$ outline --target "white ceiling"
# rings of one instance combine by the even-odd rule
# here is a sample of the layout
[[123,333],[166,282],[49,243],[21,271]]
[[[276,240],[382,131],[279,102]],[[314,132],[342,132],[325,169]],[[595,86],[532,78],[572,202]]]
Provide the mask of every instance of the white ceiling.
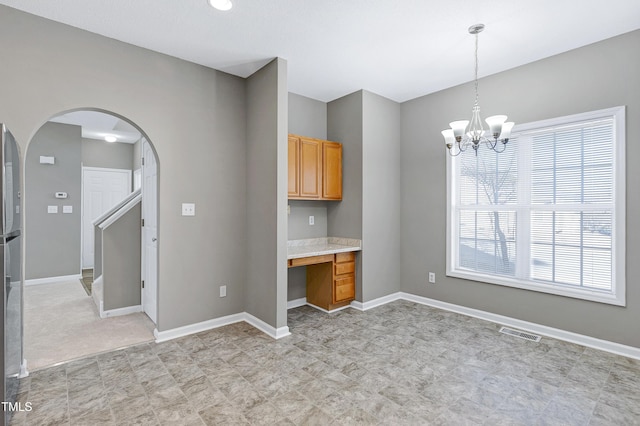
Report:
[[480,36],[480,76],[491,74],[640,28],[640,0],[260,0],[232,0],[235,7],[226,13],[210,8],[205,0],[0,0],[3,4],[112,38],[160,52],[243,77],[250,75],[275,56],[288,60],[289,91],[324,101],[329,101],[360,89],[365,89],[397,101],[404,101],[462,83],[473,80],[473,38],[466,29],[474,23],[485,23],[486,29]]
[[83,110],[68,113],[57,116],[48,121],[81,126],[82,137],[84,138],[100,140],[104,141],[106,136],[113,136],[117,138],[116,142],[132,144],[141,139],[141,134],[137,129],[127,122],[115,116],[100,112]]

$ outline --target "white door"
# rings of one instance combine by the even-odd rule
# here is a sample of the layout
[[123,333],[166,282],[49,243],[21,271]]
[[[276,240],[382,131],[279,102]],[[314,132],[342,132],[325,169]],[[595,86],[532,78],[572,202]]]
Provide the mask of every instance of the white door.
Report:
[[157,164],[155,155],[151,147],[144,138],[142,150],[143,155],[142,174],[143,179],[142,184],[142,204],[144,224],[142,232],[143,267],[142,274],[144,282],[144,287],[142,291],[142,296],[143,310],[155,324],[157,321],[157,239],[158,235],[157,230]]
[[92,222],[101,215],[116,204],[124,199],[127,195],[131,193],[131,170],[115,169],[93,168],[85,167],[83,170],[83,179],[82,183],[83,187],[82,216],[82,269],[92,268],[94,264],[94,228]]

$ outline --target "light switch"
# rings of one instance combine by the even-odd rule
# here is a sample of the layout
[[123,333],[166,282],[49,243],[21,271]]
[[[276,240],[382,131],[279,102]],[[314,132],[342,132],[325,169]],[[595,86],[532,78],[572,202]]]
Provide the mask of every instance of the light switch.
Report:
[[47,209],[47,213],[52,214],[57,214],[58,212],[58,206],[53,205],[49,205]]
[[314,216],[309,216],[309,225],[314,225],[315,221],[314,220]]
[[220,286],[219,291],[221,299],[222,297],[226,297],[226,285],[222,286]]
[[63,205],[63,214],[68,214],[73,213],[73,206],[69,205],[65,205],[64,207]]
[[195,203],[182,203],[182,216],[195,216]]

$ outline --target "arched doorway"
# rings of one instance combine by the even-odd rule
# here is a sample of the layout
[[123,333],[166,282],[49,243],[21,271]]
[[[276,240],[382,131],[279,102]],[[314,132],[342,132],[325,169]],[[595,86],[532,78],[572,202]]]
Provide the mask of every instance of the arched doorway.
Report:
[[[154,250],[145,249],[145,234],[140,226],[145,215],[152,215],[151,222],[157,225],[157,156],[147,135],[130,120],[108,111],[92,109],[80,109],[57,114],[44,124],[34,135],[27,148],[25,158],[25,357],[32,369],[153,339],[153,330],[157,317],[157,231],[152,237]],[[129,223],[138,214],[137,228],[112,233],[111,239],[126,235],[101,252],[108,234],[93,222],[110,212],[109,233],[126,221],[117,216],[122,213]],[[125,276],[129,282],[126,288],[100,288],[99,284],[106,281],[107,272],[115,269],[113,282]],[[124,257],[137,264],[136,272],[107,262],[107,254],[112,257]],[[133,195],[138,195],[139,205],[128,205],[130,212],[118,204]],[[93,284],[86,276],[99,265],[101,274]],[[116,302],[101,303],[108,293],[117,295]],[[147,163],[154,165],[144,178],[143,152]],[[46,329],[35,332],[39,322]],[[96,246],[100,260],[94,262]],[[133,235],[139,236],[134,249]],[[84,287],[82,281],[90,281]]]

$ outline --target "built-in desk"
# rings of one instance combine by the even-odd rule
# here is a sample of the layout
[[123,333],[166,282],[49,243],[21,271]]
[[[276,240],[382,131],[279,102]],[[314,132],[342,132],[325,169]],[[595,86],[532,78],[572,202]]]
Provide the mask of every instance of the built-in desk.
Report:
[[361,244],[360,240],[337,238],[329,238],[289,241],[288,250],[288,267],[307,266],[307,279],[306,294],[308,303],[329,311],[345,306],[355,299],[355,269],[356,251],[361,251]]

